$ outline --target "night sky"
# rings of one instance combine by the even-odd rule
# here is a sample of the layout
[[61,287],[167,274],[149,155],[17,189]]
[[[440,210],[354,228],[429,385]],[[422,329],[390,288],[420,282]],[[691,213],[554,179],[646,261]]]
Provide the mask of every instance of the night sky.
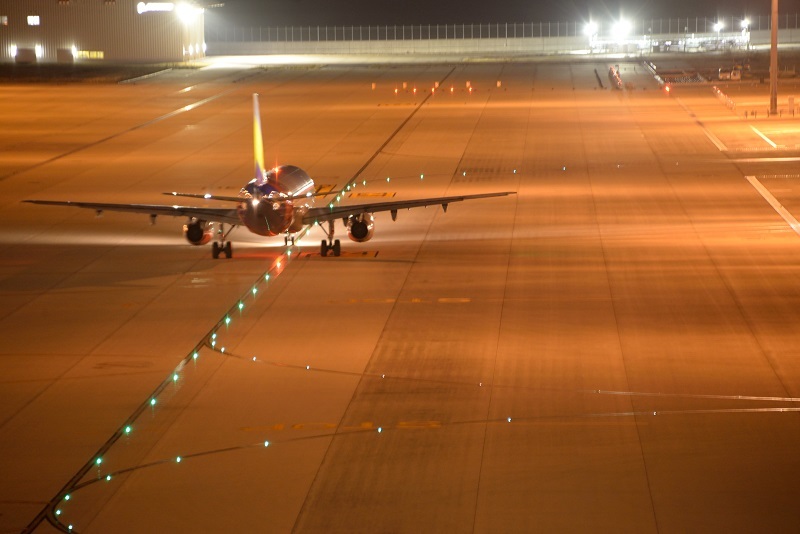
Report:
[[[222,0],[226,6],[206,11],[207,22],[220,23],[222,19],[235,26],[338,25],[447,24],[462,23],[587,21],[590,16],[597,19],[616,18],[622,14],[631,19],[703,17],[769,15],[771,0],[645,0],[640,2],[612,0],[471,0],[460,1],[433,0]],[[800,0],[780,0],[780,13],[800,13]]]

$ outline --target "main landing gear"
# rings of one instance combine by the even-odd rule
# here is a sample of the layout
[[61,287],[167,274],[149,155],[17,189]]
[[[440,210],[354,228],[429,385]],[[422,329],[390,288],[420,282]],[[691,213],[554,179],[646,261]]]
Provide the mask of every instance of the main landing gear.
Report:
[[229,234],[235,227],[233,224],[227,232],[224,231],[224,225],[219,222],[219,227],[218,234],[220,237],[219,241],[214,241],[212,244],[212,255],[213,259],[219,259],[220,254],[224,254],[226,258],[232,258],[232,245],[230,241],[226,241],[226,239]]
[[284,243],[286,247],[287,246],[291,243],[292,246],[296,245],[295,244],[295,235],[290,235],[287,231],[287,234],[284,239]]
[[216,242],[216,241],[212,243],[212,257],[217,260],[220,254],[224,254],[226,258],[232,258],[232,246],[230,241],[224,242]]
[[340,256],[341,250],[340,240],[333,240],[334,232],[334,220],[329,220],[328,222],[327,241],[322,239],[321,244],[320,253],[322,257],[326,257],[329,251],[332,251],[334,256],[336,257]]

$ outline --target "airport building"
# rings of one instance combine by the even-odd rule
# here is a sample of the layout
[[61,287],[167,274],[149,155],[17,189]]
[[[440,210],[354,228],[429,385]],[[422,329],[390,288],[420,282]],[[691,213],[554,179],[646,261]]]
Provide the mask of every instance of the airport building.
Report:
[[205,53],[204,30],[204,8],[193,2],[147,2],[135,0],[0,0],[0,61],[21,63],[126,62],[178,62],[203,57]]

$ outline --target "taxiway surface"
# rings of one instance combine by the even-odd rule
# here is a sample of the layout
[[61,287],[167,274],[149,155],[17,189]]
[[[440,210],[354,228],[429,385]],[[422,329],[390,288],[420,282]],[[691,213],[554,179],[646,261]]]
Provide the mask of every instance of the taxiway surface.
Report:
[[[799,118],[745,118],[709,87],[677,87],[667,97],[639,62],[620,64],[627,91],[608,90],[607,62],[545,62],[535,63],[179,70],[132,85],[0,86],[0,191],[2,206],[0,413],[0,531],[54,531],[47,522],[31,524],[42,509],[77,532],[530,532],[792,531],[800,521],[798,440],[800,273],[800,239],[791,217],[800,215]],[[157,203],[165,190],[235,194],[251,175],[250,93],[260,92],[267,158],[304,167],[320,185],[341,186],[372,158],[348,201],[515,190],[516,196],[399,212],[397,222],[378,214],[374,240],[359,245],[343,238],[342,258],[320,258],[318,227],[291,249],[235,231],[233,260],[212,260],[207,247],[191,247],[181,239],[181,222],[109,213],[96,221],[93,212],[21,204],[23,198]],[[766,87],[720,87],[739,101],[762,102]]]

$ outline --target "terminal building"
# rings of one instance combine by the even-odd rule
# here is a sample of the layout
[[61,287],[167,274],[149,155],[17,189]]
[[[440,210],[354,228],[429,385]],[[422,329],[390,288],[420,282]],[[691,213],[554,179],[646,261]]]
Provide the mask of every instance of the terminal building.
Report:
[[204,25],[204,8],[195,2],[147,2],[134,0],[0,0],[0,62],[34,63],[115,62],[180,62],[205,56]]

